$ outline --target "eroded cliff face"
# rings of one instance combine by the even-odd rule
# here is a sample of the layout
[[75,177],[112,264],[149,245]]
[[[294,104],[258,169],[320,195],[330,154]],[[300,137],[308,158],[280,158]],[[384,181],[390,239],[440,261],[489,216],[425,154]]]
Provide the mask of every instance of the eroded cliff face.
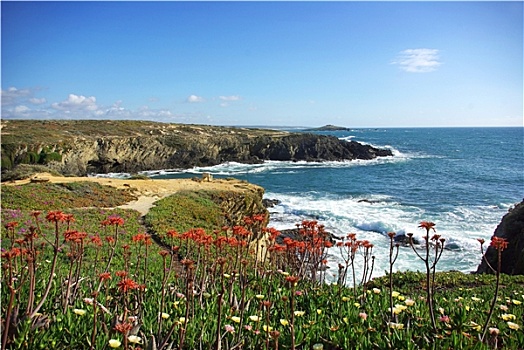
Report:
[[[13,165],[25,162],[39,162],[43,159],[48,166],[64,174],[85,175],[89,173],[128,172],[216,165],[224,162],[259,163],[265,160],[296,161],[327,161],[365,159],[392,155],[391,151],[378,149],[367,145],[340,140],[335,137],[305,133],[291,133],[273,130],[141,122],[119,121],[17,121],[2,121],[2,164],[9,162]],[[30,138],[26,133],[31,130]]]

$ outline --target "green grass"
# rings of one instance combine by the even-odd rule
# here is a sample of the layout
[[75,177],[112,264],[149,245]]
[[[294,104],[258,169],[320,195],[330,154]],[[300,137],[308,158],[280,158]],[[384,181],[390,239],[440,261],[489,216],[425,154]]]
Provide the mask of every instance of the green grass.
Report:
[[32,183],[14,186],[10,185],[6,185],[2,186],[2,200],[1,205],[2,209],[43,210],[66,210],[70,208],[95,207],[102,208],[115,207],[126,203],[136,198],[127,191],[118,189],[108,186],[103,186],[97,183],[85,181],[59,184],[57,183]]

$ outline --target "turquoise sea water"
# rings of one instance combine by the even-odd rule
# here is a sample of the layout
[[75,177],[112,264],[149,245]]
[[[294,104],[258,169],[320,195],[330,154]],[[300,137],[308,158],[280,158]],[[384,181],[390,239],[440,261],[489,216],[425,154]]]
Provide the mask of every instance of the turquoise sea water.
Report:
[[[417,227],[420,221],[434,221],[438,233],[445,238],[447,247],[438,266],[438,270],[456,270],[467,272],[475,270],[481,258],[477,237],[489,240],[500,220],[510,207],[524,198],[524,128],[391,128],[387,129],[359,129],[326,133],[347,140],[351,140],[391,149],[395,156],[366,161],[313,163],[297,162],[268,162],[258,165],[231,163],[211,167],[186,170],[170,170],[149,173],[156,178],[172,178],[193,176],[202,172],[211,172],[216,177],[234,177],[248,180],[265,188],[267,198],[280,200],[282,204],[270,209],[271,217],[270,225],[278,229],[291,228],[304,219],[316,219],[336,235],[342,236],[351,232],[356,233],[358,239],[367,239],[375,245],[375,276],[384,275],[388,265],[389,242],[386,233],[392,231],[401,234],[411,232],[422,237],[423,231]],[[395,270],[422,270],[423,266],[409,247],[401,247]],[[335,273],[340,257],[337,248],[331,248],[329,270]]]

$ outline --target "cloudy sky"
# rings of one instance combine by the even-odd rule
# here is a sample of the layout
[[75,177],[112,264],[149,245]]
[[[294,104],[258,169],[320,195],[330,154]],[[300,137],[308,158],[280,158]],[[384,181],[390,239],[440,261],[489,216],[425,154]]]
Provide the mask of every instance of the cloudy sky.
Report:
[[316,126],[328,124],[356,127],[447,126],[523,126],[523,2],[511,2],[15,2],[1,1],[1,41],[2,118],[93,119],[132,119],[222,125]]

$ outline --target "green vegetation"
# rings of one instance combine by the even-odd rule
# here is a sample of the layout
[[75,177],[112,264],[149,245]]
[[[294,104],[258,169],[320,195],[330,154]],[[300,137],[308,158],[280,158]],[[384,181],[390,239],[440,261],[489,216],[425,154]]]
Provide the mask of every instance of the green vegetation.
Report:
[[[81,182],[59,187],[42,184],[15,186],[6,194],[6,186],[2,186],[2,349],[9,349],[301,349],[452,349],[524,349],[524,276],[469,275],[453,272],[436,273],[429,286],[426,273],[414,272],[395,273],[350,287],[341,280],[339,284],[326,284],[323,268],[330,243],[320,225],[314,221],[300,224],[301,240],[285,239],[283,244],[276,244],[277,230],[268,229],[267,254],[263,261],[254,259],[253,237],[265,220],[264,215],[252,215],[236,225],[223,226],[225,207],[232,208],[233,194],[212,192],[181,193],[165,199],[146,217],[146,223],[156,230],[163,245],[157,245],[141,224],[139,215],[136,211],[100,209],[111,206],[117,193],[101,195],[95,209],[84,209],[87,199],[70,200],[71,193],[81,197],[101,190]],[[370,242],[356,240],[354,235],[344,240],[341,246],[360,260],[362,252],[373,253]],[[433,287],[436,326],[432,325],[426,290]],[[42,208],[42,199],[54,197],[55,203]],[[242,207],[252,205],[248,199],[242,198]],[[494,291],[499,282],[501,287],[496,299]],[[48,212],[42,213],[32,211],[39,208]]]
[[115,207],[126,203],[136,198],[127,191],[118,189],[108,186],[103,186],[97,183],[87,182],[76,182],[59,184],[49,183],[30,183],[25,185],[15,186],[2,186],[2,200],[1,205],[2,209],[14,208],[24,210],[54,210],[59,209],[67,210],[71,208],[94,207],[102,208],[105,207]]
[[163,233],[173,229],[179,232],[184,232],[192,228],[202,228],[207,231],[211,232],[215,229],[224,225],[224,215],[220,205],[212,200],[209,192],[197,192],[183,191],[160,200],[155,203],[156,204],[145,217],[145,223],[150,227],[153,232]]

